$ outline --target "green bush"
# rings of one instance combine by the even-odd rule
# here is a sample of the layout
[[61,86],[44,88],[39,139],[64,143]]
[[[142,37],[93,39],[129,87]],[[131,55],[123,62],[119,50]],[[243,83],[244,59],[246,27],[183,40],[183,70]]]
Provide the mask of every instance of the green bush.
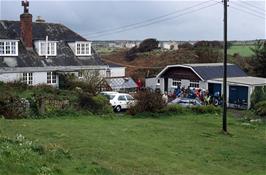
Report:
[[161,110],[160,113],[164,113],[177,114],[182,114],[187,111],[186,110],[185,108],[181,106],[176,104],[171,104],[173,105],[168,105]]
[[266,86],[262,87],[255,87],[255,88],[251,96],[251,107],[254,108],[256,104],[262,101],[265,101],[266,99]]
[[95,114],[103,114],[112,113],[113,111],[113,110],[107,98],[101,95],[94,96],[87,93],[81,93],[78,100],[78,104],[80,108],[87,110]]
[[22,99],[17,96],[12,95],[8,93],[7,93],[0,96],[0,117],[1,115],[8,119],[12,119],[25,118],[28,114],[29,104],[27,100],[26,99]]
[[162,98],[162,96],[160,93],[154,92],[150,90],[145,90],[143,91],[139,91],[135,96],[136,101],[137,101],[136,105],[130,107],[128,111],[129,114],[132,115],[136,115],[137,113],[150,112],[158,112],[163,109],[164,106],[165,108],[165,103]]
[[266,101],[262,101],[258,103],[255,105],[255,113],[260,116],[265,117],[266,117]]
[[220,114],[221,112],[221,108],[213,106],[214,105],[209,105],[205,106],[193,106],[187,109],[190,109],[193,113],[200,114],[208,113],[215,114]]

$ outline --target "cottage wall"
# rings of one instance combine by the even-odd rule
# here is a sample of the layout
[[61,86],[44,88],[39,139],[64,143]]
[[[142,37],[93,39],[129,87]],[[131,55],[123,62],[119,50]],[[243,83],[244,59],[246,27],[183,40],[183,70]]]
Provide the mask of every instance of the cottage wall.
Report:
[[111,77],[124,77],[125,75],[125,67],[110,67],[111,75]]
[[[24,73],[3,73],[5,74],[0,74],[0,81],[5,82],[11,82],[18,81],[22,80],[23,74]],[[32,81],[32,85],[48,84],[47,83],[47,72],[33,72],[32,76],[33,80]],[[57,87],[59,86],[59,77],[60,76],[56,75],[56,83],[54,84],[52,84],[52,86]]]

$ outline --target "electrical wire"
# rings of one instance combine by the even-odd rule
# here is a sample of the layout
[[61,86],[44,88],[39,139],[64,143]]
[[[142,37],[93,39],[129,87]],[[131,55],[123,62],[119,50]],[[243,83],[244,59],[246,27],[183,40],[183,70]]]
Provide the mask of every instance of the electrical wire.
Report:
[[265,13],[266,11],[266,9],[261,8],[250,3],[245,0],[238,0],[245,4],[249,5],[249,6],[254,8],[258,10],[260,10]]
[[242,1],[237,4],[233,1],[231,3],[235,5],[236,6],[241,7],[239,8],[244,8],[244,9],[249,11],[253,13],[258,15],[259,16],[264,16],[265,18],[265,15],[266,11],[261,12],[263,11],[257,11],[251,8],[249,5],[241,3],[241,2],[245,2],[243,1]]
[[180,10],[176,10],[172,12],[168,13],[164,15],[159,16],[151,18],[138,22],[134,23],[121,26],[113,28],[107,29],[101,31],[95,32],[83,33],[83,35],[86,34],[84,35],[88,34],[92,35],[104,33],[112,31],[119,30],[130,27],[143,24],[148,22],[156,20],[165,18],[166,17],[174,15],[174,14],[189,10],[189,9],[193,9],[192,8],[200,6],[204,4],[212,1],[213,0],[209,0],[207,1],[203,1],[205,2],[198,3],[192,6],[190,6],[186,8]]
[[204,9],[214,6],[218,4],[218,2],[213,3],[215,4],[211,4],[207,6],[206,6],[196,9],[174,16],[159,20],[155,21],[145,24],[131,27],[132,28],[123,29],[125,30],[120,30],[112,32],[104,33],[106,34],[100,35],[90,36],[90,38],[97,38],[108,35],[112,35],[114,34],[123,32],[132,30],[136,29],[141,28],[155,24],[167,21],[178,18],[182,16],[188,15],[189,14],[194,13],[203,9]]

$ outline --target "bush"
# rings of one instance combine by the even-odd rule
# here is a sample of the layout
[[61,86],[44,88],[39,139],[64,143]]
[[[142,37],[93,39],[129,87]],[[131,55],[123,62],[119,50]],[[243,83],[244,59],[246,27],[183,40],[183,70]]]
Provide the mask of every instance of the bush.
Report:
[[266,117],[266,101],[262,101],[258,103],[255,105],[255,113],[260,116],[265,117]]
[[27,116],[29,111],[29,106],[30,106],[29,102],[25,99],[22,99],[18,97],[7,93],[8,94],[2,94],[4,95],[0,96],[0,115],[1,115],[8,119],[14,119],[23,118]]
[[171,104],[173,105],[168,105],[161,110],[160,113],[164,113],[177,114],[183,114],[186,110],[185,108],[181,106],[176,104]]
[[105,97],[100,95],[94,96],[91,95],[86,93],[82,93],[84,94],[80,94],[78,101],[78,104],[80,108],[87,110],[95,114],[103,114],[112,113],[113,110],[112,109],[111,105],[109,103],[108,99]]
[[255,87],[255,88],[251,96],[251,107],[254,108],[256,104],[262,101],[266,101],[266,86],[262,87]]
[[129,114],[134,115],[138,113],[149,112],[159,112],[165,106],[165,102],[163,101],[162,96],[160,93],[153,92],[150,90],[146,90],[142,91],[139,91],[135,96],[136,101],[137,101],[136,105],[131,107],[128,111]]
[[211,113],[212,114],[221,114],[221,108],[213,106],[214,105],[209,105],[205,106],[195,106],[188,108],[192,110],[191,111],[197,114]]
[[138,48],[139,52],[149,52],[153,50],[158,49],[158,47],[159,41],[155,39],[151,38],[147,39],[146,39],[141,42]]

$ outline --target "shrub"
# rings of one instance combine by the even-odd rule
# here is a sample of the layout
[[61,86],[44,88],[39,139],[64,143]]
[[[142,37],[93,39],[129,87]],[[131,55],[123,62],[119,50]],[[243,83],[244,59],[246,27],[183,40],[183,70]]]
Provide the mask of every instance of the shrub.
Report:
[[162,96],[160,93],[152,92],[153,91],[146,89],[148,90],[140,91],[135,95],[136,102],[137,101],[136,105],[131,107],[128,111],[129,114],[134,115],[138,113],[149,112],[158,112],[165,106],[165,102],[163,101]]
[[221,112],[221,108],[213,106],[214,105],[209,105],[205,106],[195,106],[188,108],[193,112],[199,114],[209,113],[214,114],[220,114]]
[[26,117],[29,111],[28,112],[29,107],[29,103],[27,100],[19,98],[20,97],[14,96],[12,95],[7,93],[0,96],[0,115],[1,115],[8,119],[13,119],[22,118]]
[[256,87],[253,92],[251,96],[251,107],[254,108],[256,104],[262,101],[265,101],[266,99],[266,86],[262,87]]
[[262,101],[258,103],[255,105],[255,113],[260,116],[265,117],[266,117],[266,101]]
[[9,82],[5,83],[6,87],[11,88],[17,89],[18,90],[24,90],[30,87],[25,83],[21,81],[15,81],[13,82]]
[[108,99],[105,97],[100,95],[94,96],[91,95],[87,93],[81,93],[78,100],[78,104],[80,108],[87,110],[95,114],[101,114],[112,113],[113,110],[112,109],[111,105],[109,103]]
[[171,104],[173,105],[168,105],[161,110],[160,113],[164,113],[177,114],[183,114],[186,110],[185,108],[181,106],[176,104]]

